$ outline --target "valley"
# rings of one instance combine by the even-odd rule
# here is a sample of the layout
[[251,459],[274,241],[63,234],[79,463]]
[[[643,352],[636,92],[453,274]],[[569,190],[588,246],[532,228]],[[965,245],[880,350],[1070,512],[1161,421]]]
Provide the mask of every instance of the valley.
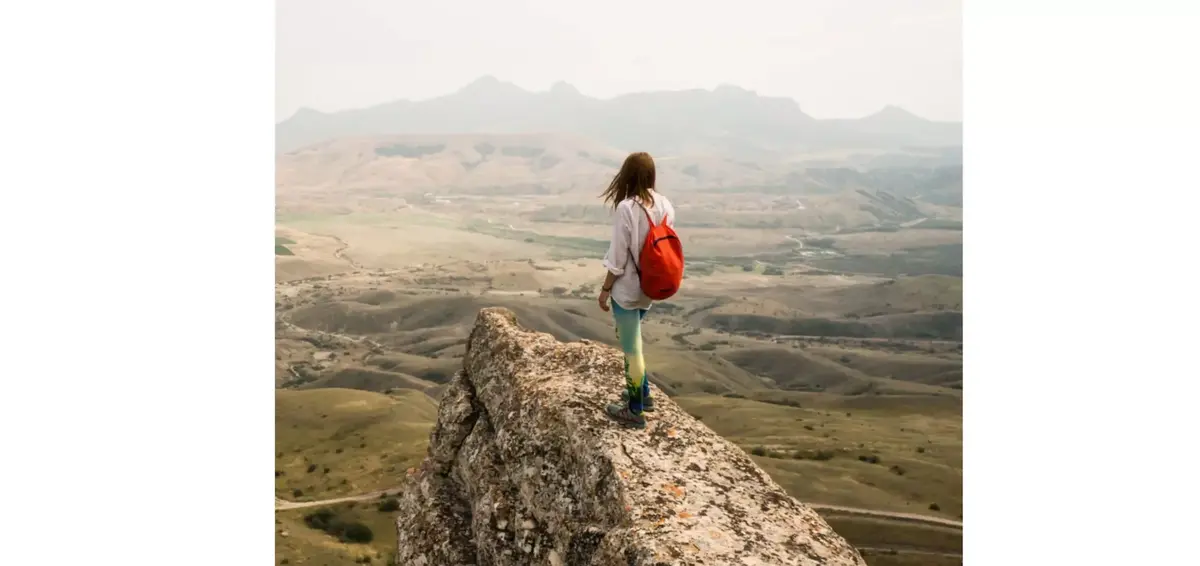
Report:
[[[812,152],[779,157],[659,157],[659,187],[675,203],[688,266],[680,295],[652,307],[642,330],[653,385],[714,431],[739,445],[791,495],[816,508],[874,565],[961,564],[963,354],[961,165],[863,167],[859,152]],[[395,538],[377,501],[346,499],[396,488],[423,458],[441,394],[461,364],[468,333],[481,307],[508,307],[523,325],[567,342],[584,340],[616,346],[611,317],[595,305],[611,226],[597,196],[625,153],[580,136],[505,134],[406,135],[342,138],[278,155],[276,230],[276,499],[297,504],[337,499],[340,503],[277,511],[276,556],[293,564],[387,559]],[[376,536],[370,544],[348,543],[304,525],[306,516],[326,507],[369,526]],[[901,162],[936,150],[872,150],[876,163]]]

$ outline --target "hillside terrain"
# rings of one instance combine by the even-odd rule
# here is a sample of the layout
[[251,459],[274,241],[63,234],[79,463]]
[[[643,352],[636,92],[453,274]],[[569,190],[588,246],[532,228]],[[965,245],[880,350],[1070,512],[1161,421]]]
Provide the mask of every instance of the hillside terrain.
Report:
[[325,388],[317,390],[295,390],[281,389],[276,391],[276,496],[296,501],[362,493],[392,487],[405,471],[419,462],[428,445],[428,434],[436,414],[436,403],[426,395],[411,390],[388,395],[358,389]]

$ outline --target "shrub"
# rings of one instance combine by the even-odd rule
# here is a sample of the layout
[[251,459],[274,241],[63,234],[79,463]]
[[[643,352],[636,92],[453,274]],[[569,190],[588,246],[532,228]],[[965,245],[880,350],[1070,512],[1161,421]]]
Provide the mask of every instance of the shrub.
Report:
[[798,460],[803,459],[807,460],[826,461],[832,459],[836,453],[830,450],[808,450],[806,451],[798,451],[794,453],[793,458]]
[[377,508],[381,512],[393,512],[399,510],[399,501],[395,498],[389,498],[380,502]]
[[345,542],[364,544],[369,543],[373,540],[373,533],[369,527],[361,523],[355,522],[344,525],[341,535],[341,539]]
[[344,449],[342,448],[338,448],[335,450],[335,454],[339,454],[343,453]]
[[811,425],[806,425],[808,424],[804,425],[803,424],[803,428],[809,431],[813,431],[815,430],[813,426]]
[[275,476],[276,478],[280,477],[284,475],[284,472],[281,470],[276,470],[275,472]]
[[880,463],[879,457],[874,455],[860,455],[858,458],[860,461],[872,464],[876,464]]
[[323,508],[303,516],[305,524],[311,528],[328,532],[336,529],[340,531],[341,524],[332,510],[327,508]]
[[324,468],[323,469],[323,474],[327,474],[330,472],[330,468],[326,467]]
[[310,464],[307,469],[307,473],[311,473],[315,471],[318,465],[314,464]]
[[292,490],[293,497],[300,497],[304,494],[303,493],[301,489],[296,488]]
[[905,469],[898,465],[892,465],[889,469],[889,471],[897,475],[903,476],[906,472]]
[[313,529],[322,531],[332,536],[338,537],[343,542],[358,543],[363,544],[371,542],[373,538],[373,533],[370,528],[361,523],[355,522],[346,523],[341,520],[333,510],[324,508],[304,516],[304,521],[307,526]]
[[940,511],[940,506],[936,503],[931,503],[929,506],[929,510],[936,511]]
[[[777,405],[794,407],[798,408],[802,406],[799,401],[792,399],[776,399],[769,398],[760,400],[763,402]],[[803,420],[798,418],[797,420]]]
[[751,452],[753,455],[762,457],[766,456],[766,449],[761,446],[757,446],[752,448]]
[[916,452],[920,453],[924,453],[925,452],[925,448],[920,446],[916,448]]

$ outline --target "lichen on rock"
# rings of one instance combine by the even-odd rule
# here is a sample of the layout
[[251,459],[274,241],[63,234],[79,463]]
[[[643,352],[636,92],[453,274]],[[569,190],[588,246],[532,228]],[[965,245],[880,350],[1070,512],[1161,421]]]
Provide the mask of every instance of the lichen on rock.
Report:
[[404,490],[399,513],[397,563],[416,566],[549,564],[554,566],[613,565],[865,565],[863,558],[814,511],[788,495],[740,449],[710,430],[656,390],[656,408],[645,430],[626,429],[605,415],[603,405],[616,399],[623,387],[622,355],[611,347],[585,342],[562,344],[549,335],[522,330],[512,313],[499,307],[481,310],[469,340],[463,369],[454,376],[442,399],[427,457]]

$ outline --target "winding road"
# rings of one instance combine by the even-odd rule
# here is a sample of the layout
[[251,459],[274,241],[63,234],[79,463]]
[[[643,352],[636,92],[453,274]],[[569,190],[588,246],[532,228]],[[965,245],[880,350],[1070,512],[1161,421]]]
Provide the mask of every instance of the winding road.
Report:
[[[889,520],[921,523],[938,526],[962,529],[963,522],[925,515],[831,505],[815,503],[805,503],[811,508],[819,512],[823,511],[839,514],[863,516]],[[376,500],[387,494],[397,494],[404,488],[401,486],[362,494],[321,500],[297,502],[276,498],[276,511],[298,509],[323,506],[341,503]]]
[[286,500],[276,497],[275,504],[276,511],[309,508],[350,502],[354,502],[372,500],[376,500],[387,494],[397,494],[403,489],[398,487],[361,494],[321,500],[296,502]]
[[898,521],[905,521],[961,529],[963,528],[963,522],[927,515],[850,507],[815,503],[805,503],[816,511],[823,511],[837,514],[863,516]]

